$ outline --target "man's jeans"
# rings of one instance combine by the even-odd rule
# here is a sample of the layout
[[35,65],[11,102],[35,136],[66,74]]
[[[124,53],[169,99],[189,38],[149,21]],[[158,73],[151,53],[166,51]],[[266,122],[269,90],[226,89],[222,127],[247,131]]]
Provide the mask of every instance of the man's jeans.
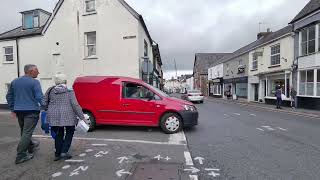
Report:
[[[56,134],[55,141],[55,150],[56,148],[55,156],[58,157],[62,154],[60,153],[66,153],[68,152],[71,145],[75,129],[75,126],[68,126],[64,127],[52,126],[51,129]],[[64,137],[65,128],[66,130],[66,134]]]
[[21,138],[17,148],[17,158],[21,158],[27,155],[27,150],[31,148],[29,147],[32,147],[33,143],[31,139],[32,137],[32,135],[37,124],[39,119],[39,113],[37,112],[29,112],[31,113],[23,112],[16,112],[21,132]]
[[281,98],[277,98],[276,102],[277,108],[280,108],[282,103],[282,99]]

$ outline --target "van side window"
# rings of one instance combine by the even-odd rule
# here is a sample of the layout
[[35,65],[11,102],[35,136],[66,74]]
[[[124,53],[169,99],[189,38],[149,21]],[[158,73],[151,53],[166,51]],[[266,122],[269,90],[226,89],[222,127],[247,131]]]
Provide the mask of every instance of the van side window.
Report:
[[141,99],[146,99],[148,93],[152,93],[153,94],[150,90],[141,85],[133,83],[124,83],[123,92],[123,98]]

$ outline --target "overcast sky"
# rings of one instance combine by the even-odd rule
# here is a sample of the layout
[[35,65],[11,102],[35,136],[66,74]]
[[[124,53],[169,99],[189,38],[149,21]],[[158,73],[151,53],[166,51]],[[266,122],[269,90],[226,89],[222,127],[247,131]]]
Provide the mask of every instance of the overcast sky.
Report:
[[[153,40],[159,43],[162,60],[164,64],[163,68],[166,73],[167,79],[173,75],[174,65],[174,58],[176,61],[179,74],[184,73],[192,72],[194,59],[194,54],[198,52],[209,52],[211,53],[232,52],[249,43],[254,41],[259,30],[259,22],[265,23],[261,27],[262,31],[270,28],[275,31],[287,25],[300,10],[306,5],[309,0],[126,0],[138,13],[143,15]],[[20,24],[21,17],[18,12],[36,8],[43,8],[51,13],[57,0],[1,0],[3,1],[0,7],[1,16],[0,17],[0,32],[16,27]]]

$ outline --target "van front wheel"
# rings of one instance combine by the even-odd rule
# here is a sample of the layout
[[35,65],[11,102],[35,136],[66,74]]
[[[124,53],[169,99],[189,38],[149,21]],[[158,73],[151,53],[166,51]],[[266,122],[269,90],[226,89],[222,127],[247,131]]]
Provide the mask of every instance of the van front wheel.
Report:
[[174,113],[167,113],[161,118],[160,125],[160,126],[164,132],[168,134],[172,134],[177,132],[181,130],[182,128],[182,122],[181,118],[178,114]]
[[93,113],[87,112],[85,110],[84,115],[88,115],[89,119],[89,125],[88,123],[89,127],[89,130],[88,131],[90,132],[94,130],[96,126],[96,122],[94,116],[91,114]]

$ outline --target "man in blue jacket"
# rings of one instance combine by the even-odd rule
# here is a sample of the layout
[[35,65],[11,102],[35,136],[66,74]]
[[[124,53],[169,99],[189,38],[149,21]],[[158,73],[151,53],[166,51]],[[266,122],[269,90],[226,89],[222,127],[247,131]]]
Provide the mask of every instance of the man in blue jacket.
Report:
[[33,153],[39,144],[31,140],[33,132],[36,126],[39,119],[40,105],[43,96],[41,88],[40,82],[36,79],[39,73],[37,66],[32,64],[27,64],[24,68],[25,75],[16,79],[12,81],[10,87],[6,96],[7,101],[13,116],[17,117],[19,124],[21,132],[21,138],[17,148],[17,155],[15,163],[19,164],[29,160],[33,158]]

